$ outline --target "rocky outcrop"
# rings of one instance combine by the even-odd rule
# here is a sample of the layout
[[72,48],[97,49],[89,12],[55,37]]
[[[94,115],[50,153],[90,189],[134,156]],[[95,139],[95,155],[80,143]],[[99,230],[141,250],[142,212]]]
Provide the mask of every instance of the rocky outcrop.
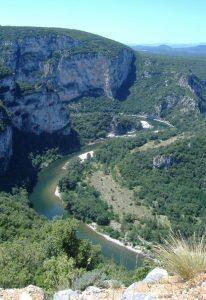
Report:
[[168,277],[168,273],[165,269],[157,267],[156,268],[149,272],[145,278],[143,280],[144,283],[152,283],[157,282],[161,280],[169,278]]
[[173,276],[167,276],[163,277],[158,280],[155,280],[151,282],[144,282],[144,280],[136,283],[132,285],[126,289],[121,300],[161,300],[176,299],[183,300],[206,299],[206,287],[204,284],[206,278],[205,274],[201,274],[189,281],[184,281],[180,278]]
[[179,100],[177,96],[173,95],[170,95],[166,96],[164,100],[158,105],[157,105],[155,109],[157,114],[158,115],[160,116],[165,110],[169,110],[175,107],[177,104]]
[[122,296],[121,300],[127,300],[134,299],[139,300],[137,299],[144,300],[154,300],[157,298],[156,297],[148,292],[149,293],[142,293],[142,287],[145,285],[153,284],[163,280],[167,280],[168,278],[168,272],[164,269],[160,268],[156,268],[149,272],[148,274],[142,281],[134,283],[127,288],[124,292]]
[[193,97],[187,95],[179,97],[180,96],[174,95],[167,95],[161,103],[155,106],[155,113],[159,116],[161,116],[165,114],[165,112],[169,113],[168,112],[175,108],[179,108],[182,112],[197,111],[199,111],[198,104],[197,100],[195,96]]
[[189,85],[191,89],[198,98],[198,107],[201,113],[204,113],[202,114],[206,115],[206,82],[199,79],[198,77],[191,73],[188,78],[188,85]]
[[172,155],[158,155],[153,158],[153,167],[156,168],[160,169],[167,168],[171,167],[172,166],[177,163],[177,162],[176,158]]

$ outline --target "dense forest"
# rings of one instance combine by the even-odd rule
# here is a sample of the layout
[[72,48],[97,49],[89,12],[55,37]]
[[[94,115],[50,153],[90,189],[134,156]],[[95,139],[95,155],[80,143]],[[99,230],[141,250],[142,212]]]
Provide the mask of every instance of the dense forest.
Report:
[[63,193],[63,199],[66,203],[68,212],[76,218],[85,222],[96,222],[100,225],[108,225],[110,218],[111,220],[112,211],[110,211],[108,206],[101,198],[99,193],[93,188],[88,185],[85,181],[85,177],[91,168],[90,162],[83,164],[81,163],[80,159],[74,159],[69,165],[67,171],[67,176],[63,177],[59,182],[60,192]]

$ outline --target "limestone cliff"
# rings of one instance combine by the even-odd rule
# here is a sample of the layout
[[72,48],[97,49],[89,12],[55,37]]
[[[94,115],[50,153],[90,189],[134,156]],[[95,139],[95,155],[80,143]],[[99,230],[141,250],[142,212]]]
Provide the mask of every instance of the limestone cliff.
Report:
[[[115,97],[118,90],[126,80],[132,68],[134,55],[131,49],[123,45],[101,37],[80,31],[49,28],[9,27],[0,26],[0,98],[11,113],[12,126],[23,132],[27,132],[39,135],[43,133],[66,135],[70,134],[70,120],[68,112],[65,107],[65,103],[73,99],[86,95],[105,95],[111,98]],[[8,135],[8,141],[11,134],[11,128],[4,132],[4,135]],[[0,153],[5,151],[2,146]]]
[[60,132],[64,134],[68,134],[70,130],[70,126],[69,117],[63,103],[75,98],[90,94],[101,95],[105,95],[109,97],[115,97],[118,90],[126,79],[131,69],[132,62],[134,58],[133,53],[130,49],[118,43],[92,35],[80,32],[70,30],[11,27],[0,27],[0,37],[4,36],[0,41],[0,65],[7,71],[4,76],[0,76],[0,96],[12,113],[12,117],[13,125],[21,130],[38,134],[45,132],[51,133],[56,132]]
[[2,174],[6,169],[8,165],[10,159],[12,155],[12,130],[9,117],[7,112],[1,102],[0,103],[0,174]]

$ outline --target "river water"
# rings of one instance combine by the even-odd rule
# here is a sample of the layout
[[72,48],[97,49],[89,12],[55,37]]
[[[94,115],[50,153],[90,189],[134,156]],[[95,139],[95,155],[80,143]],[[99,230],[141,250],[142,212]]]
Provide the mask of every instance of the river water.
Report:
[[[49,219],[66,214],[60,199],[55,196],[55,190],[61,177],[66,174],[66,170],[63,169],[63,167],[67,161],[81,153],[73,153],[75,154],[68,155],[57,161],[53,163],[48,167],[41,171],[38,176],[38,181],[32,192],[30,196],[30,200],[33,204],[34,209],[41,215],[45,216]],[[102,253],[106,258],[113,259],[116,263],[121,264],[128,269],[133,269],[141,265],[143,261],[143,257],[132,251],[120,245],[118,245],[113,242],[108,240],[101,235],[95,232],[84,223],[80,223],[78,231],[78,237],[82,239],[86,239],[95,244],[100,244]]]

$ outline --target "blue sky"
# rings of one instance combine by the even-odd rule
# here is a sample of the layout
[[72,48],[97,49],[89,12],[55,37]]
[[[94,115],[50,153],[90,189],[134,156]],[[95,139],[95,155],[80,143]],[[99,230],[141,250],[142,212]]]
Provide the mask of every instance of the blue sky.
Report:
[[36,26],[59,27],[79,29],[99,34],[124,43],[135,44],[166,43],[178,44],[201,43],[206,43],[206,0],[0,0],[0,25],[21,25]]

